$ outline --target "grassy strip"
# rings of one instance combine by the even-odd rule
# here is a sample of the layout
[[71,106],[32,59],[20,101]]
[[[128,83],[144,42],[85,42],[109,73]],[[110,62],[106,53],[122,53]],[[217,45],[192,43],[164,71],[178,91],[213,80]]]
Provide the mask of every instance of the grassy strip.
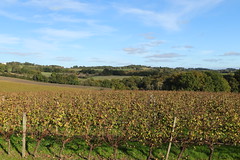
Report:
[[[38,150],[37,157],[33,157],[34,148],[36,145],[36,141],[28,136],[27,141],[27,156],[25,160],[35,159],[38,160],[46,159],[44,160],[56,159],[60,159],[59,154],[60,149],[61,151],[61,142],[59,137],[53,136],[49,136],[42,141]],[[146,160],[149,148],[143,145],[138,142],[129,142],[129,143],[120,147],[118,151],[118,159],[127,160],[135,159],[142,160]],[[63,154],[62,159],[72,159],[76,160],[77,159],[82,160],[87,159],[89,148],[83,140],[79,138],[74,138],[73,140],[66,144]],[[21,160],[21,136],[11,136],[11,153],[12,154],[8,155],[7,150],[7,142],[0,136],[0,159],[9,160]],[[217,160],[222,159],[229,160],[233,160],[240,159],[240,146],[217,146],[214,153],[213,159]],[[183,159],[194,160],[198,159],[203,160],[208,159],[209,149],[205,146],[189,146],[186,150],[183,155]],[[101,145],[101,146],[94,149],[91,156],[95,159],[113,159],[113,155],[114,153],[113,148],[105,144]],[[155,158],[160,159],[164,159],[167,149],[167,144],[160,147],[161,148],[154,149],[153,154]],[[170,159],[176,159],[180,151],[179,147],[176,144],[172,147],[170,155]]]

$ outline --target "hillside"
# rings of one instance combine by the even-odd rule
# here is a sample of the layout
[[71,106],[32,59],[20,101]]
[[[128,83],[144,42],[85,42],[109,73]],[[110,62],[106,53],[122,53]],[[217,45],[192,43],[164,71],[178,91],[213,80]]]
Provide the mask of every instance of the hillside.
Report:
[[200,91],[206,91],[217,92],[221,91],[230,92],[240,92],[240,70],[230,68],[219,70],[213,70],[206,68],[182,68],[154,67],[138,65],[134,65],[118,67],[106,66],[94,66],[90,67],[80,66],[75,66],[68,68],[55,65],[39,65],[26,62],[25,63],[15,62],[9,62],[5,64],[0,64],[0,74],[1,76],[18,78],[47,83],[56,84],[73,85],[78,88],[81,86],[91,86],[109,88],[117,90],[177,90]]
[[32,91],[58,91],[71,90],[76,91],[80,89],[90,89],[97,90],[101,90],[104,88],[98,87],[93,87],[74,85],[58,84],[50,83],[38,82],[34,81],[21,79],[17,78],[6,77],[0,76],[0,91],[3,92],[13,92]]

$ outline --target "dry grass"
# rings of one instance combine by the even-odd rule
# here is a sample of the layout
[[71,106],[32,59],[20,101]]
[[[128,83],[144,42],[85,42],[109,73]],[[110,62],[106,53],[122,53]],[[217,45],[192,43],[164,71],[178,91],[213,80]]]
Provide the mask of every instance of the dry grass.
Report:
[[97,87],[92,87],[76,85],[72,85],[58,84],[48,83],[38,82],[20,79],[15,78],[5,77],[0,76],[0,92],[16,92],[35,91],[66,91],[75,91],[84,89],[88,89],[99,90],[103,88]]

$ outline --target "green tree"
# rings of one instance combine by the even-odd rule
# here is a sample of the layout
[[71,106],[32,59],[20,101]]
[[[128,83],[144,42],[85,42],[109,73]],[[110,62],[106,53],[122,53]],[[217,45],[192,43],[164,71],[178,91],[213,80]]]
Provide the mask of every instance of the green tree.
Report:
[[57,78],[57,74],[56,73],[52,73],[50,77],[49,78],[49,82],[53,83],[57,83],[58,82]]
[[239,82],[235,79],[233,75],[225,75],[224,77],[228,82],[231,88],[231,92],[238,92]]
[[238,70],[234,73],[234,77],[238,82],[238,92],[240,92],[240,69]]
[[139,85],[141,82],[141,78],[133,76],[129,78],[124,78],[122,81],[128,89],[134,90],[139,89]]
[[111,80],[112,86],[112,88],[118,90],[122,90],[126,89],[126,85],[125,87],[124,83],[117,79],[113,79]]
[[0,72],[4,72],[6,67],[5,66],[4,64],[0,64]]
[[35,81],[47,82],[48,80],[48,78],[44,76],[40,73],[35,73],[37,74],[34,74],[32,79]]
[[152,78],[150,77],[145,77],[141,80],[141,84],[140,88],[146,90],[153,90],[154,88],[153,84],[152,83]]
[[214,91],[218,92],[221,91],[230,91],[231,89],[231,88],[228,83],[226,79],[224,79],[222,75],[220,73],[211,71],[208,71],[204,73],[208,74],[206,75],[209,76],[212,80],[213,85],[212,83],[213,87],[214,85]]
[[212,88],[215,88],[211,85],[212,83],[212,79],[210,78],[204,73],[200,71],[188,71],[190,72],[185,72],[178,74],[173,75],[165,80],[163,85],[163,89],[168,90],[180,90],[197,91],[211,91],[215,90]]
[[234,79],[235,77],[237,81],[240,82],[240,69],[238,70],[234,73]]
[[67,76],[66,79],[68,84],[74,85],[78,85],[79,83],[78,77],[74,74],[71,74]]
[[178,74],[173,75],[165,80],[163,86],[164,89],[167,90],[178,90],[197,91],[217,91],[215,92],[222,91],[230,91],[231,88],[230,87],[228,83],[223,77],[220,73],[210,71],[206,72],[198,71],[191,71],[187,72],[183,72]]

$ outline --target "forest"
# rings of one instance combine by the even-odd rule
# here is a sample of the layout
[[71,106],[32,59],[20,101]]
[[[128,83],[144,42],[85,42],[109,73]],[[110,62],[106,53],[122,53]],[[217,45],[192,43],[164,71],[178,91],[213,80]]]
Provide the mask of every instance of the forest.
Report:
[[[182,68],[154,67],[139,65],[132,65],[119,67],[107,66],[94,66],[90,67],[82,66],[75,66],[68,68],[56,65],[39,65],[27,62],[23,63],[17,62],[9,62],[5,64],[0,64],[0,75],[2,76],[13,77],[37,81],[43,82],[76,85],[93,86],[111,88],[117,90],[161,90],[202,91],[217,92],[221,91],[230,92],[240,92],[240,69],[228,68],[227,69],[215,70],[204,68]],[[115,79],[110,77],[115,76]],[[100,79],[97,77],[104,77]]]

